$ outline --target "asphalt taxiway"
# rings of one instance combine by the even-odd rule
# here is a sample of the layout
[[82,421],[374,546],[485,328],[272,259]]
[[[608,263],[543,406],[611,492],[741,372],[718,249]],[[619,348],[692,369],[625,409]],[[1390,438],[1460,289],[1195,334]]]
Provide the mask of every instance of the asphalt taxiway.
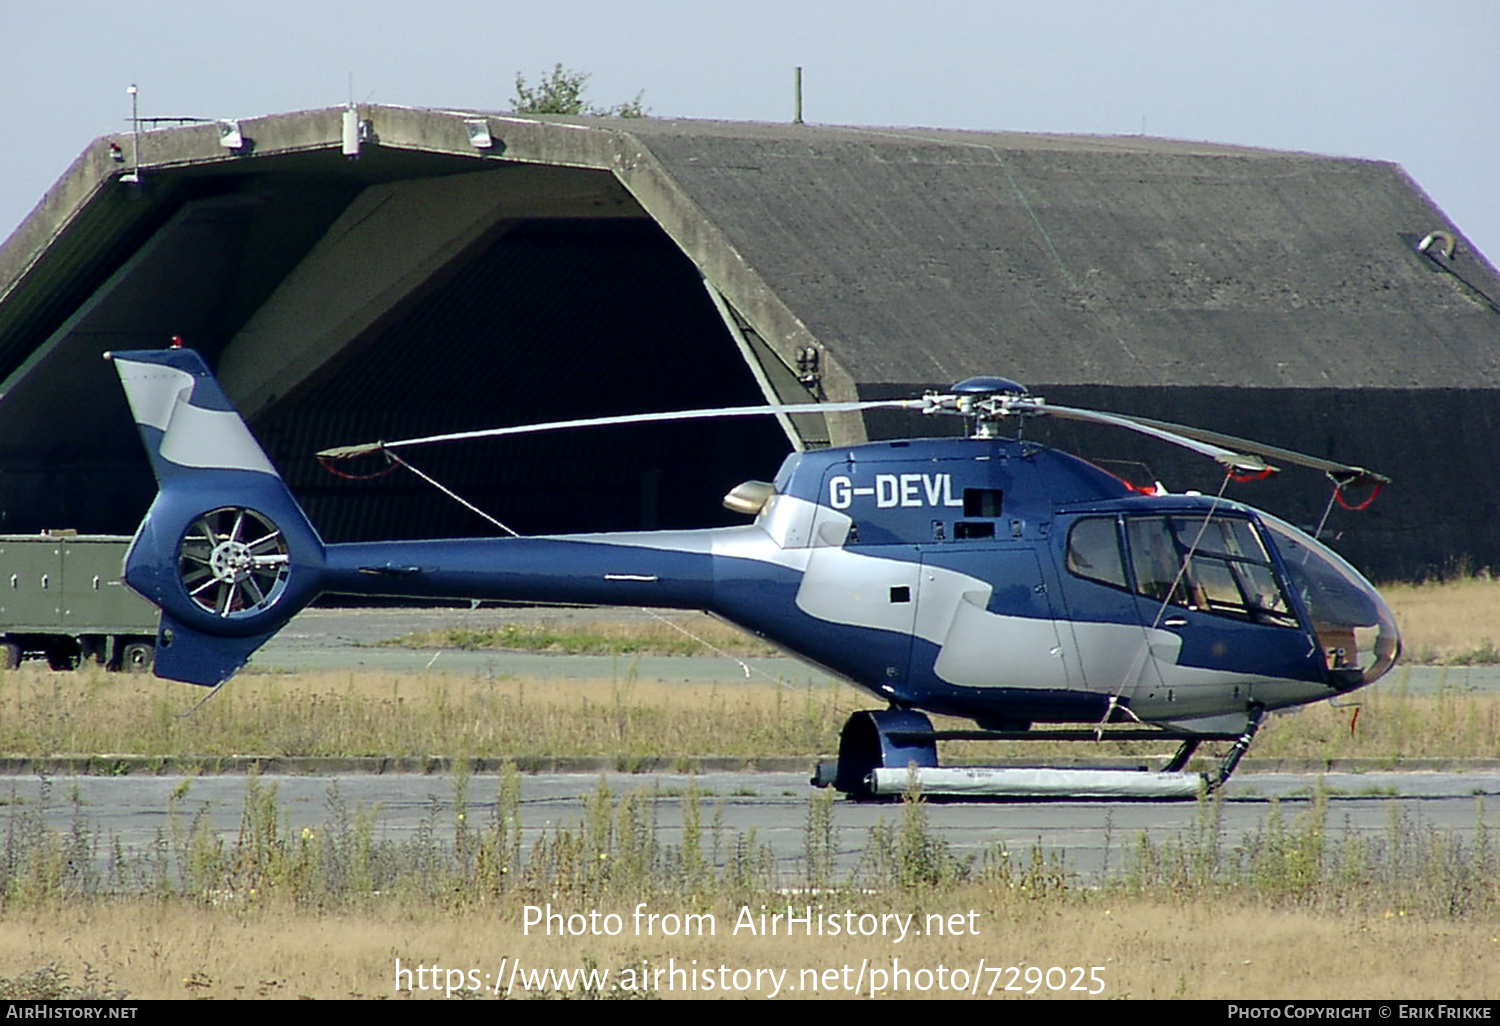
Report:
[[[1024,862],[1039,852],[1084,882],[1125,866],[1145,837],[1155,844],[1199,844],[1207,831],[1215,832],[1223,851],[1232,852],[1265,831],[1273,815],[1285,829],[1298,829],[1320,787],[1326,800],[1325,836],[1334,844],[1354,835],[1379,844],[1397,828],[1474,843],[1480,832],[1500,829],[1500,774],[1247,774],[1229,782],[1222,802],[1086,802],[1044,803],[932,801],[926,805],[927,828],[960,860],[1005,852]],[[95,859],[151,859],[163,839],[180,838],[200,814],[227,845],[239,835],[250,789],[274,790],[283,837],[325,830],[359,810],[375,813],[375,841],[409,845],[420,836],[451,848],[461,808],[470,829],[488,830],[497,812],[499,777],[469,776],[462,805],[452,776],[395,775],[247,777],[243,776],[14,777],[0,785],[0,830],[39,820],[62,834],[87,838]],[[633,792],[648,797],[650,827],[660,848],[680,848],[688,790],[698,793],[701,849],[707,854],[745,843],[769,849],[781,886],[796,886],[804,880],[813,789],[803,773],[732,773],[724,774],[524,774],[518,818],[526,851],[539,838],[560,828],[578,830],[588,802],[603,786],[616,801]],[[839,798],[831,804],[831,841],[837,878],[846,880],[871,855],[871,830],[879,823],[899,831],[904,814],[901,803],[858,803]]]

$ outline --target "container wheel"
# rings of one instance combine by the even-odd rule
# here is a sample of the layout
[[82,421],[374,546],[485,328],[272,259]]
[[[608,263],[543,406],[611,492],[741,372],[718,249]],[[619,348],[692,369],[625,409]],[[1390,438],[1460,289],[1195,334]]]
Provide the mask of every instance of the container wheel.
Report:
[[123,646],[121,657],[121,671],[135,673],[145,673],[151,670],[154,660],[154,644],[137,642]]

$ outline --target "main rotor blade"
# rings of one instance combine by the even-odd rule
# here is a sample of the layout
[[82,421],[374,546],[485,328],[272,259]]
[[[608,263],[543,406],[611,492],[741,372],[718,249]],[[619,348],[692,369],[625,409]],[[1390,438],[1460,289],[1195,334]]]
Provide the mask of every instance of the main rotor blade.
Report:
[[790,404],[659,412],[579,419],[487,429],[387,442],[377,442],[331,448],[318,453],[319,458],[347,458],[389,449],[437,443],[581,428],[654,422],[785,414],[817,414],[860,411],[879,408],[902,409],[923,409],[925,404],[922,400],[884,400],[829,403]]
[[[1227,468],[1249,472],[1276,470],[1258,456],[1230,449],[1211,441],[1193,437],[1188,430],[1160,422],[1150,422],[1128,416],[1047,404],[1037,408],[1036,412],[1072,420],[1104,424],[1137,432],[1208,456]],[[1222,440],[1235,441],[1226,436],[1222,436]]]
[[1359,482],[1389,485],[1391,479],[1385,475],[1357,466],[1345,464],[1258,442],[1208,430],[1131,416],[1126,418],[1144,426],[1168,431],[1203,442],[1246,451],[1283,462],[1323,471],[1343,483]]

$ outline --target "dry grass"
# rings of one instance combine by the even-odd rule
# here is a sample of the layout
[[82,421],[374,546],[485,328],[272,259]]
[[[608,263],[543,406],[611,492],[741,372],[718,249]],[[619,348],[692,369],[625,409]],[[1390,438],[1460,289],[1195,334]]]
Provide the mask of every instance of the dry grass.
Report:
[[530,624],[510,623],[496,628],[448,627],[411,633],[383,643],[410,649],[505,650],[581,655],[614,655],[703,656],[721,654],[747,658],[780,656],[783,652],[775,646],[709,616],[698,614],[625,621],[609,620],[567,622],[546,620]]
[[[1294,909],[1268,910],[1234,900],[1192,905],[1126,897],[1045,907],[975,888],[945,895],[933,912],[977,912],[978,937],[909,939],[899,946],[880,939],[724,937],[738,910],[716,907],[721,936],[697,940],[634,937],[566,939],[522,935],[520,904],[455,914],[436,909],[333,915],[276,911],[241,913],[143,900],[10,914],[0,924],[0,978],[15,979],[51,965],[76,989],[89,980],[98,992],[126,990],[133,999],[284,997],[354,998],[443,997],[443,990],[397,992],[396,959],[405,967],[428,966],[495,973],[507,956],[527,967],[575,970],[592,960],[603,969],[675,964],[785,971],[789,984],[805,971],[849,968],[852,982],[863,959],[888,969],[894,957],[910,970],[986,966],[1101,966],[1106,997],[1232,999],[1358,998],[1364,1000],[1434,998],[1488,999],[1500,990],[1495,924],[1434,922],[1393,915],[1331,917]],[[617,911],[628,920],[632,907],[603,905],[599,911]],[[652,905],[659,911],[689,911],[680,903]],[[906,911],[902,904],[876,904],[872,911]],[[882,997],[923,996],[885,988]],[[996,979],[986,972],[980,993]],[[1013,978],[1000,975],[997,993]],[[699,992],[696,997],[742,996]]]
[[[274,756],[468,756],[477,758],[594,756],[613,758],[622,766],[663,756],[807,757],[835,752],[844,718],[872,701],[851,687],[832,684],[787,686],[765,683],[700,684],[641,680],[585,681],[334,672],[287,675],[243,674],[199,710],[183,716],[204,694],[198,689],[150,678],[97,672],[54,673],[30,665],[0,675],[0,753],[33,757],[111,753],[183,758],[252,754]],[[1359,711],[1320,704],[1271,718],[1258,736],[1251,756],[1320,759],[1340,758],[1493,757],[1500,749],[1500,695],[1448,691],[1408,696],[1401,687],[1399,666],[1391,684],[1358,695]],[[1013,756],[1169,756],[1173,744],[1130,744],[944,743],[944,760],[970,763]],[[967,721],[935,719],[940,728],[967,728]]]
[[1435,694],[1409,695],[1401,686],[1402,667],[1395,668],[1390,682],[1345,698],[1342,708],[1323,702],[1270,718],[1250,750],[1253,757],[1399,760],[1414,758],[1495,758],[1500,751],[1500,695],[1444,689]]
[[242,675],[190,716],[181,716],[203,697],[202,690],[152,678],[85,671],[58,675],[29,665],[0,675],[0,752],[35,756],[62,753],[128,753],[144,755],[414,756],[467,754],[475,757],[597,755],[627,759],[668,753],[737,755],[806,754],[827,750],[848,713],[869,703],[851,688],[832,684],[781,686],[772,683],[684,684],[640,680],[584,681],[338,672],[291,675]]
[[1488,576],[1473,576],[1455,580],[1410,584],[1400,583],[1383,585],[1380,589],[1395,615],[1404,637],[1404,661],[1431,664],[1462,665],[1500,662],[1500,579]]

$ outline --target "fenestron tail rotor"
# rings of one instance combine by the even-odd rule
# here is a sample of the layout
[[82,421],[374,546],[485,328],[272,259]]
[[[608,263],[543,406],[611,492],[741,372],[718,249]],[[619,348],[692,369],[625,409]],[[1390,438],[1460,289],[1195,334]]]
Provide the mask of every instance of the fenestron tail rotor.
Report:
[[199,609],[223,619],[236,619],[262,613],[275,605],[284,590],[290,569],[288,545],[281,531],[270,518],[254,510],[240,507],[221,507],[195,519],[183,535],[178,551],[178,574],[184,590]]

